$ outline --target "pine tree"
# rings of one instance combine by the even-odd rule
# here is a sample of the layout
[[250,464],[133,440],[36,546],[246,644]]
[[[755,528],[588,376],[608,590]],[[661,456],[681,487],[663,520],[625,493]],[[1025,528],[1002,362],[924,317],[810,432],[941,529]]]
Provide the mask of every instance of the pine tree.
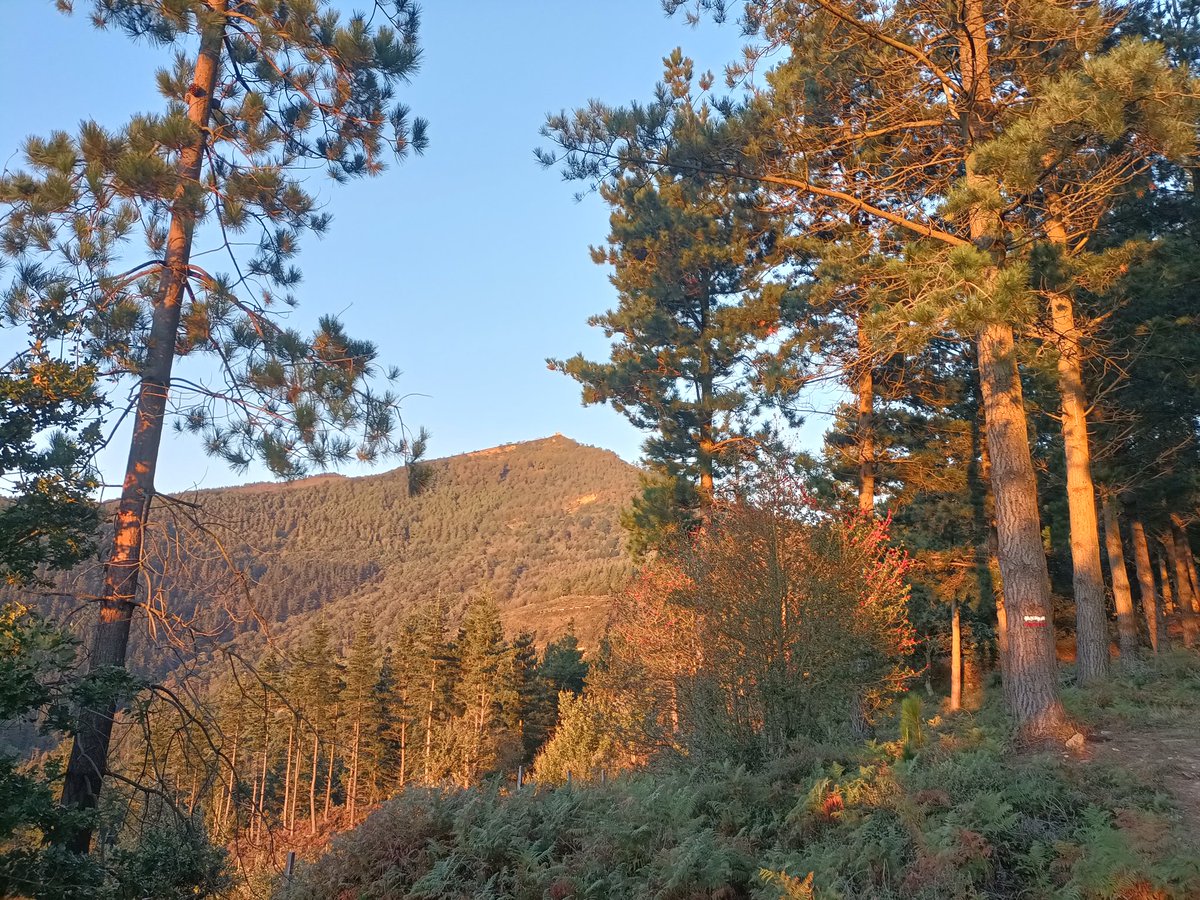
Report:
[[[737,183],[758,182],[792,205],[797,221],[819,224],[855,213],[877,222],[900,243],[888,305],[897,327],[956,332],[972,339],[977,349],[1007,615],[1005,682],[1009,704],[1026,734],[1053,734],[1065,719],[1057,694],[1048,574],[1041,544],[1037,491],[1014,333],[1045,303],[1056,316],[1065,403],[1080,405],[1077,353],[1064,339],[1073,328],[1062,310],[1080,284],[1088,231],[1154,153],[1188,152],[1194,140],[1187,82],[1153,45],[1130,41],[1103,52],[1114,25],[1099,7],[1079,7],[1067,15],[1049,3],[993,14],[985,0],[970,0],[962,10],[887,8],[873,15],[840,0],[810,3],[749,5],[748,26],[772,46],[787,45],[783,60],[768,75],[769,89],[752,94],[742,107],[730,102],[697,125],[689,92],[663,88],[651,105],[616,111],[596,103],[582,115],[552,117],[547,130],[563,151],[566,174],[593,181],[618,180],[648,168]],[[1093,660],[1103,624],[1102,596],[1089,589],[1076,598],[1081,638]],[[1068,431],[1076,512],[1096,500],[1087,496],[1085,432]],[[1098,534],[1074,514],[1087,556],[1098,560]],[[1081,555],[1076,569],[1096,583]]]
[[[713,497],[714,483],[763,438],[755,418],[763,404],[763,393],[751,390],[767,357],[766,341],[780,332],[782,287],[767,280],[778,242],[770,218],[758,212],[754,197],[659,171],[605,181],[599,191],[612,210],[607,247],[592,248],[594,262],[610,265],[619,306],[589,321],[614,340],[609,361],[597,363],[578,356],[566,361],[549,360],[551,366],[582,383],[584,404],[608,403],[639,428],[653,433],[643,445],[650,474],[625,521],[635,555],[688,532]],[[685,62],[676,55],[669,62],[682,67]]]
[[355,821],[359,803],[360,784],[363,780],[363,771],[371,772],[377,769],[381,761],[372,737],[377,733],[375,699],[380,680],[380,672],[374,640],[374,622],[369,616],[363,616],[356,625],[345,665],[345,683],[344,700],[349,731],[348,777],[346,805],[351,822]]
[[458,671],[454,688],[455,700],[459,710],[457,735],[460,746],[459,776],[465,784],[472,784],[481,774],[491,771],[516,741],[516,736],[508,733],[505,727],[505,710],[512,707],[517,699],[513,678],[512,651],[505,640],[497,606],[491,597],[473,601],[468,607],[461,622],[457,643]]
[[[376,4],[376,16],[343,18],[324,0],[252,5],[224,0],[93,1],[93,21],[179,53],[156,78],[167,103],[162,113],[138,115],[115,132],[86,121],[76,133],[29,140],[25,155],[29,171],[3,177],[0,198],[6,205],[3,255],[16,262],[8,314],[17,324],[37,323],[49,308],[76,325],[68,339],[120,378],[131,380],[136,392],[133,435],[90,660],[95,669],[124,666],[159,448],[170,404],[184,411],[178,426],[201,436],[205,449],[241,470],[258,458],[287,478],[358,455],[363,458],[410,450],[396,416],[396,396],[370,387],[377,368],[372,344],[350,338],[336,320],[326,317],[310,338],[281,326],[276,310],[292,305],[300,274],[293,262],[302,233],[323,231],[329,220],[297,173],[315,160],[338,181],[380,173],[386,152],[424,148],[426,127],[395,100],[395,87],[409,78],[418,64],[416,8],[403,0]],[[67,806],[95,807],[105,769],[113,709],[86,709],[68,768],[63,798]],[[200,267],[192,248],[210,242],[227,253],[231,275]],[[208,357],[217,377],[189,377],[175,371],[177,357]],[[138,265],[132,238],[140,228],[148,259]],[[87,850],[91,830],[84,828],[70,840],[75,849]],[[74,281],[42,276],[72,268],[82,274]],[[235,249],[248,241],[258,249],[248,257]]]

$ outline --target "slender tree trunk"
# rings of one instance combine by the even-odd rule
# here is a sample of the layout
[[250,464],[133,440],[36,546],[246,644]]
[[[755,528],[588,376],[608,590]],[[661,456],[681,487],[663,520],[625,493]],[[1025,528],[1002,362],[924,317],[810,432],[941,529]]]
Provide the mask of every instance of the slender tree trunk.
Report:
[[876,488],[875,456],[876,452],[873,416],[874,396],[872,350],[869,337],[862,323],[860,313],[857,331],[859,373],[856,386],[857,402],[857,426],[860,486],[859,497],[859,510],[866,515],[872,515],[874,511]]
[[1067,719],[1057,695],[1057,662],[1055,652],[1053,615],[1045,557],[1042,545],[1036,481],[1028,437],[1026,413],[1016,360],[1012,328],[994,323],[983,328],[977,340],[997,526],[998,554],[1003,585],[1007,643],[1004,673],[1007,699],[1023,733],[1030,736],[1055,734]]
[[1112,581],[1114,601],[1117,618],[1119,646],[1123,661],[1127,663],[1135,657],[1137,649],[1137,629],[1130,586],[1115,502],[1103,491],[1101,499],[1105,533],[1106,547]]
[[265,812],[266,808],[265,797],[269,757],[269,740],[264,740],[261,771],[261,780],[262,784],[259,793],[258,806],[256,812],[260,834],[266,828],[265,817]]
[[1167,545],[1174,571],[1176,595],[1184,630],[1185,645],[1191,647],[1195,645],[1200,627],[1197,617],[1200,612],[1200,598],[1196,597],[1192,589],[1189,569],[1187,561],[1191,554],[1185,532],[1177,515],[1172,515],[1170,529],[1171,544]]
[[314,729],[313,741],[311,774],[309,796],[310,826],[309,831],[311,837],[316,835],[316,787],[318,772],[319,746],[319,739],[318,732]]
[[432,736],[432,727],[434,707],[434,697],[436,686],[435,679],[431,679],[430,692],[425,733],[424,764],[424,779],[426,784],[430,784],[431,764]]
[[[1070,543],[1073,567],[1073,586],[1076,615],[1076,652],[1078,677],[1081,683],[1088,683],[1104,677],[1108,669],[1109,647],[1104,583],[1101,562],[1099,528],[1096,512],[1096,494],[1091,472],[1089,439],[1087,429],[1087,406],[1082,373],[1082,356],[1072,300],[1068,293],[1054,292],[1049,295],[1052,323],[1058,350],[1058,384],[1062,407],[1061,426],[1065,450],[1067,494],[1070,525]],[[1051,227],[1051,239],[1056,243],[1054,236],[1062,230]]]
[[[155,299],[137,403],[126,473],[115,521],[113,543],[106,566],[103,595],[89,653],[89,672],[125,667],[131,622],[138,590],[144,531],[154,492],[154,480],[190,259],[193,230],[203,204],[201,174],[226,25],[226,0],[208,0],[209,13],[202,16],[200,45],[189,92],[187,117],[194,127],[192,141],[181,150],[178,165],[180,185],[173,199],[159,292]],[[103,709],[82,708],[64,780],[62,805],[87,811],[96,808],[106,766],[116,704],[110,701]],[[87,823],[58,839],[75,852],[86,853],[90,848],[93,828]]]
[[1143,523],[1138,516],[1131,518],[1130,527],[1137,576],[1143,611],[1146,621],[1149,639],[1154,653],[1158,653],[1161,645],[1165,650],[1167,643],[1166,630],[1163,606],[1159,601],[1155,588],[1155,583],[1148,543]]
[[292,774],[295,737],[295,721],[289,726],[289,736],[285,769],[283,809],[281,819],[281,826],[290,830],[290,809],[292,793]]
[[400,786],[402,790],[406,785],[407,771],[406,767],[407,747],[407,721],[402,721],[401,726],[400,759]]
[[956,599],[951,601],[951,678],[950,711],[954,712],[960,710],[962,705],[962,684],[963,680],[960,605]]
[[249,830],[252,842],[256,836],[258,828],[258,818],[257,814],[260,785],[257,771],[252,769],[252,787],[251,810],[251,818]]
[[239,747],[240,725],[235,730],[230,759],[230,770],[228,782],[226,799],[224,804],[218,804],[215,827],[215,831],[219,834],[233,808],[233,803],[236,786],[236,778],[237,760]]
[[354,737],[352,749],[352,756],[348,803],[350,823],[353,823],[355,819],[357,800],[360,741],[361,722],[356,720],[354,728]]
[[302,731],[299,721],[297,723],[295,757],[292,773],[293,782],[292,787],[292,802],[290,821],[290,829],[294,834],[297,818],[300,793],[301,764],[303,759],[303,751],[301,739]]
[[325,789],[324,806],[322,816],[323,822],[327,823],[332,803],[332,787],[334,770],[335,754],[335,744],[332,740],[329,746],[329,762]]

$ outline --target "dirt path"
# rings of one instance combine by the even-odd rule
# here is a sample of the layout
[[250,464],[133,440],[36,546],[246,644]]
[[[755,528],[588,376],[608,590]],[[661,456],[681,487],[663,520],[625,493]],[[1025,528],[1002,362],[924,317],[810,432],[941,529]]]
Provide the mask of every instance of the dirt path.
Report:
[[1196,833],[1200,833],[1200,722],[1189,722],[1172,726],[1118,727],[1105,727],[1096,731],[1088,745],[1091,758],[1120,765],[1143,776],[1150,775],[1157,777],[1176,802],[1185,821]]

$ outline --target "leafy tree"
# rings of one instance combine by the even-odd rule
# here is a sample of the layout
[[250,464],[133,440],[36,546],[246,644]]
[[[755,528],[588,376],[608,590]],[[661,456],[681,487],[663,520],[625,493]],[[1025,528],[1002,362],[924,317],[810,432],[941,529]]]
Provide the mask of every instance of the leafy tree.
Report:
[[[301,180],[301,170],[316,163],[338,181],[381,172],[385,153],[424,149],[426,127],[395,100],[395,88],[411,76],[418,64],[416,7],[403,0],[375,3],[376,14],[343,17],[324,0],[253,4],[206,0],[144,2],[93,0],[93,21],[178,52],[158,76],[164,112],[136,116],[115,132],[85,121],[77,133],[30,139],[25,148],[28,170],[3,178],[0,197],[8,207],[3,236],[5,257],[16,261],[8,311],[15,322],[38,321],[49,307],[77,325],[72,338],[117,375],[135,381],[133,436],[90,660],[95,669],[124,666],[157,460],[169,402],[184,412],[177,425],[200,435],[207,450],[239,469],[258,459],[285,478],[303,474],[307,466],[413,450],[398,422],[394,394],[371,387],[377,368],[372,344],[349,337],[337,321],[325,316],[311,337],[280,326],[276,311],[292,305],[300,273],[293,262],[303,233],[324,231],[330,219]],[[68,806],[94,807],[105,769],[113,709],[86,709],[65,778],[64,801]],[[229,275],[200,267],[192,245],[210,239],[228,252]],[[244,232],[258,250],[247,259],[232,249]],[[209,359],[209,370],[176,369],[177,359]],[[140,229],[147,260],[134,263],[133,235]],[[86,850],[91,831],[82,828],[71,845]]]
[[799,735],[834,734],[854,726],[859,710],[870,722],[913,677],[906,663],[914,639],[907,615],[906,559],[887,543],[886,527],[861,516],[830,517],[813,508],[791,475],[760,473],[740,494],[717,504],[711,524],[687,546],[643,569],[618,607],[615,649],[637,661],[656,700],[659,728],[679,747],[714,758],[753,762],[780,757]]

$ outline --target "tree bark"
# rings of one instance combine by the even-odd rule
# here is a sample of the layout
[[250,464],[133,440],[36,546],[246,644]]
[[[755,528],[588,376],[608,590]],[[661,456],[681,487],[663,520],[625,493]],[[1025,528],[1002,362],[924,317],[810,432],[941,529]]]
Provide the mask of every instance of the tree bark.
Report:
[[[1061,400],[1061,429],[1064,443],[1076,622],[1076,657],[1079,682],[1087,684],[1104,677],[1108,670],[1109,648],[1104,582],[1101,564],[1099,529],[1096,512],[1096,494],[1090,466],[1090,450],[1087,429],[1087,406],[1083,382],[1080,344],[1071,297],[1060,291],[1049,295],[1052,323],[1058,350],[1058,384]],[[1052,226],[1052,242],[1056,232]]]
[[1131,536],[1142,607],[1146,621],[1148,634],[1153,652],[1158,653],[1161,645],[1165,650],[1167,643],[1167,637],[1163,607],[1156,592],[1149,547],[1143,523],[1139,517],[1135,516],[1130,521]]
[[[225,31],[227,0],[208,0],[209,14],[202,17],[200,44],[188,98],[188,118],[194,127],[193,141],[182,149],[178,162],[179,186],[173,199],[159,292],[154,302],[126,472],[115,522],[113,544],[106,564],[103,597],[90,648],[89,672],[125,667],[131,622],[139,586],[144,531],[154,492],[154,481],[190,259],[194,227],[203,205],[202,168]],[[82,708],[64,780],[62,805],[88,811],[96,807],[106,768],[116,703],[108,702],[104,708]],[[66,845],[77,853],[89,852],[93,827],[86,823],[64,836]]]
[[316,836],[316,787],[318,771],[319,747],[319,735],[314,729],[313,741],[311,774],[309,796],[310,818],[310,836]]
[[1176,611],[1171,583],[1168,568],[1168,555],[1166,549],[1168,541],[1160,536],[1160,548],[1157,554],[1158,570],[1165,615],[1174,615]]
[[[981,327],[976,340],[999,545],[999,559],[1007,616],[1007,656],[1004,671],[1006,697],[1022,734],[1028,737],[1055,734],[1067,719],[1057,695],[1057,672],[1048,573],[1041,540],[1036,480],[1029,443],[1027,423],[1011,325],[992,320]],[[968,186],[986,191],[986,180],[976,172],[972,147],[992,136],[978,116],[991,105],[992,91],[987,23],[983,0],[965,0],[958,55],[964,93],[961,126],[966,150],[964,178]],[[971,242],[1000,265],[1004,248],[995,240],[990,212],[978,204],[968,212]],[[991,291],[997,278],[995,269],[983,273],[982,291]]]
[[962,665],[962,655],[960,605],[957,600],[951,600],[951,688],[949,706],[951,712],[955,712],[961,709],[962,701],[962,684],[963,680]]
[[1197,617],[1200,612],[1200,600],[1192,589],[1190,574],[1187,561],[1192,554],[1179,515],[1171,514],[1170,535],[1171,542],[1167,546],[1174,572],[1177,603],[1183,624],[1185,646],[1190,647],[1195,646],[1200,626]]
[[873,515],[876,489],[875,457],[876,453],[873,415],[874,395],[872,358],[870,340],[862,324],[860,313],[857,331],[859,373],[856,386],[857,400],[857,447],[859,459],[860,490],[859,495],[859,509],[865,515]]
[[285,770],[283,807],[281,826],[291,831],[290,814],[292,795],[293,767],[293,757],[295,741],[295,721],[289,726],[289,737]]
[[1131,661],[1137,653],[1137,629],[1130,585],[1115,502],[1103,491],[1101,497],[1107,555],[1110,569],[1117,620],[1120,653],[1124,663]]
[[1022,389],[1017,368],[1012,328],[993,323],[981,329],[977,342],[997,527],[998,553],[1003,588],[1007,643],[1004,673],[1007,700],[1023,734],[1030,737],[1056,734],[1066,722],[1066,715],[1057,695],[1057,665],[1048,573],[1042,544],[1036,482],[1028,436]]
[[354,732],[348,802],[350,823],[354,822],[356,812],[358,785],[359,758],[361,721],[355,720]]

